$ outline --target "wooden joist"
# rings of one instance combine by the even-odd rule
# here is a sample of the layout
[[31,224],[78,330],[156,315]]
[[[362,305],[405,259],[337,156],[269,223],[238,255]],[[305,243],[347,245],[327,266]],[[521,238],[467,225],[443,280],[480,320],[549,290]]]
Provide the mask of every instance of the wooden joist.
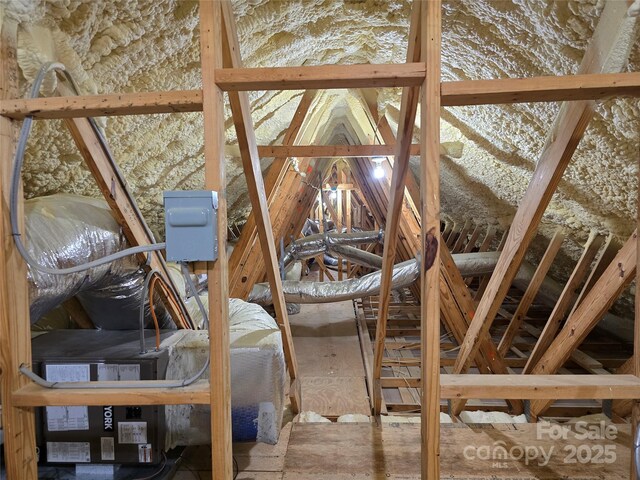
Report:
[[[396,259],[396,249],[398,242],[398,231],[405,190],[405,179],[409,171],[410,148],[420,92],[420,87],[404,87],[402,94],[397,140],[397,150],[392,175],[388,206],[386,214],[385,237],[381,271],[380,302],[374,347],[374,382],[380,378],[386,333],[386,325],[391,287],[393,269]],[[421,6],[420,2],[414,2],[412,10],[407,57],[408,62],[414,61],[420,57],[420,18]],[[380,413],[381,405],[381,388],[374,388],[374,411],[376,415]]]
[[[208,391],[211,413],[211,438],[217,439],[211,446],[212,478],[230,480],[233,475],[232,437],[231,428],[230,358],[228,283],[228,258],[222,253],[217,261],[207,263],[209,309],[209,342],[210,368],[208,388],[204,388],[205,396]],[[203,100],[205,179],[205,188],[218,192],[219,211],[217,221],[218,232],[227,232],[226,164],[224,153],[224,133],[223,92],[215,86],[216,72],[223,65],[222,44],[222,17],[219,3],[206,0],[201,0],[199,5],[200,25],[200,40],[202,75],[202,84],[207,86]],[[227,245],[226,235],[218,235],[218,252],[226,252]]]
[[[277,322],[281,330],[284,354],[291,381],[289,393],[294,412],[298,412],[300,407],[298,369],[286,305],[282,288],[282,280],[280,275],[276,249],[266,196],[251,114],[249,99],[246,92],[229,92],[229,98],[251,204],[256,214],[255,221],[260,245],[265,262],[267,278],[271,289],[271,294]],[[229,1],[222,1],[221,5],[223,16],[223,65],[229,68],[241,68],[240,51],[233,12]]]
[[[517,211],[504,248],[476,311],[476,314],[460,351],[454,373],[466,372],[477,351],[480,335],[488,332],[518,270],[531,241],[535,234],[539,223],[593,115],[594,103],[590,101],[579,101],[563,104],[524,197]],[[587,48],[579,72],[584,74],[601,72],[609,55],[617,40],[617,28],[627,11],[618,4],[608,3],[605,7],[592,41]]]
[[217,75],[218,86],[224,90],[231,91],[282,90],[317,89],[368,88],[420,86],[425,74],[425,67],[423,63],[416,62],[401,64],[381,64],[377,65],[365,64],[294,67],[244,68],[225,69]]
[[[452,106],[582,100],[599,100],[617,96],[640,96],[640,72],[608,74],[588,74],[551,77],[516,78],[442,82],[442,106]],[[144,92],[78,96],[37,99],[8,99],[0,102],[0,115],[20,120],[29,115],[42,119],[171,113],[202,111],[202,90],[187,90],[183,91]],[[263,90],[264,83],[277,90],[283,87],[301,89],[324,88],[346,88],[363,87],[372,82],[383,82],[390,86],[401,86],[405,83],[420,84],[415,78],[425,74],[422,63],[407,67],[406,64],[386,65],[299,67],[286,71],[272,69],[270,78],[261,78],[263,69],[221,70],[217,75],[223,77],[225,87],[231,86],[237,81],[237,86],[254,90]],[[340,86],[334,86],[333,80],[326,80],[327,69],[340,69]],[[296,73],[304,72],[312,68],[302,77],[295,78]],[[239,73],[245,77],[238,81],[234,77]]]

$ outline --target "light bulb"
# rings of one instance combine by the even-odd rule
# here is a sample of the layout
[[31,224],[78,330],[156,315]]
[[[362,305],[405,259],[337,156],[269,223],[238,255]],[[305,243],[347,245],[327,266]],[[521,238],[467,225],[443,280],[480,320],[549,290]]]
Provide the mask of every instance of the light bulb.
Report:
[[330,194],[330,199],[335,200],[337,197],[337,192],[335,191],[331,191]]
[[374,178],[379,179],[383,178],[385,175],[385,173],[383,168],[380,164],[376,164],[378,165],[374,168],[373,174]]

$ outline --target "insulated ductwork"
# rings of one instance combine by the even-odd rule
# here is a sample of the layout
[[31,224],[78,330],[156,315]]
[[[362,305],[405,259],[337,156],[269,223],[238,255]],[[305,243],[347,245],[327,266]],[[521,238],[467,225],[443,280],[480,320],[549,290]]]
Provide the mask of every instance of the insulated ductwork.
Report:
[[[295,303],[328,303],[375,295],[380,290],[381,272],[377,271],[356,279],[333,282],[319,282],[283,281],[283,288],[285,301]],[[417,280],[419,276],[419,263],[415,259],[398,264],[394,268],[392,278],[392,289],[407,287]],[[272,298],[269,284],[256,284],[249,297],[248,301],[265,306],[272,304]]]
[[[106,203],[101,200],[70,195],[54,195],[25,201],[25,237],[28,251],[41,265],[52,268],[65,268],[85,263],[125,249],[127,244]],[[81,273],[65,275],[52,275],[29,269],[28,274],[31,323],[35,323],[41,316],[71,297],[77,297],[97,327],[107,329],[136,329],[138,325],[138,314],[141,301],[144,275],[135,257],[126,257],[109,264],[94,268]],[[162,307],[158,297],[156,311],[161,328],[172,328],[173,323]]]
[[283,258],[283,262],[285,267],[290,263],[296,260],[302,260],[312,258],[323,253],[327,253],[331,254],[332,249],[339,245],[355,246],[376,243],[382,243],[384,239],[384,233],[381,229],[380,231],[364,231],[345,233],[333,233],[329,232],[321,234],[314,234],[292,242],[287,248]]

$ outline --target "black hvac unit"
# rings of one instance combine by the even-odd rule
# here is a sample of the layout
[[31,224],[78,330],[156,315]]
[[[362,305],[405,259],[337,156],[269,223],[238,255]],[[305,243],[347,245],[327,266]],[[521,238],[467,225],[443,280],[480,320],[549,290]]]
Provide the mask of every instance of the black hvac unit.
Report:
[[[37,426],[37,437],[40,461],[50,464],[68,463],[115,464],[156,464],[160,462],[165,439],[165,406],[143,406],[139,405],[119,406],[108,405],[87,407],[82,405],[82,396],[78,395],[78,406],[60,407],[47,407],[38,409]],[[49,381],[157,380],[165,378],[169,354],[166,349],[156,352],[154,348],[153,332],[146,331],[148,353],[141,354],[139,332],[133,331],[81,330],[55,330],[32,339],[33,370]],[[161,333],[163,339],[171,335],[172,331],[166,331]]]

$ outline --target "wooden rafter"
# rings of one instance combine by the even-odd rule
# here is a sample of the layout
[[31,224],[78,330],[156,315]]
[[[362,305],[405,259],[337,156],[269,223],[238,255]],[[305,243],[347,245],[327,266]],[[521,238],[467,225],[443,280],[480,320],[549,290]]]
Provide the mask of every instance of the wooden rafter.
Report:
[[[209,309],[209,346],[211,363],[208,388],[203,389],[209,397],[211,412],[211,437],[217,440],[212,443],[212,478],[230,480],[233,474],[232,438],[231,429],[230,354],[228,292],[228,261],[226,255],[221,254],[217,262],[207,262]],[[199,9],[200,15],[200,38],[202,73],[202,83],[206,87],[203,102],[204,130],[205,187],[219,193],[218,232],[227,232],[226,173],[226,164],[224,154],[224,128],[223,93],[215,84],[217,70],[223,66],[222,43],[222,17],[219,3],[206,0],[201,0]],[[226,235],[221,233],[218,237],[218,252],[226,252]],[[131,391],[139,396],[141,392]]]
[[[393,268],[396,260],[396,250],[398,242],[398,230],[405,189],[406,177],[409,171],[410,148],[420,92],[419,86],[403,88],[397,138],[397,149],[392,174],[385,228],[385,239],[383,253],[383,262],[381,270],[380,301],[376,330],[376,336],[374,346],[374,381],[378,381],[381,376],[385,337]],[[414,2],[411,15],[407,58],[407,62],[417,61],[420,57],[421,19],[421,2]],[[374,388],[374,412],[377,416],[381,411],[382,393],[380,388]]]
[[518,332],[530,307],[534,300],[564,240],[564,235],[561,229],[557,229],[536,269],[532,278],[521,300],[504,333],[498,348],[501,355],[505,356],[511,347],[513,340]]
[[[550,133],[547,144],[536,166],[531,182],[517,211],[503,251],[478,306],[474,319],[461,348],[455,368],[455,373],[466,372],[478,347],[480,335],[488,332],[519,268],[530,243],[534,236],[541,218],[593,115],[595,105],[590,101],[579,101],[563,104],[554,127]],[[626,9],[609,2],[605,7],[599,23],[594,34],[594,40],[589,44],[578,73],[600,73],[609,54],[616,42],[618,26],[626,14]]]
[[[281,329],[285,359],[291,380],[290,395],[293,410],[297,412],[300,407],[298,368],[281,280],[275,244],[255,137],[248,95],[244,92],[229,92],[229,98],[243,164],[250,200],[255,214],[255,220],[271,292],[277,323]],[[223,57],[225,66],[231,68],[241,68],[240,51],[233,12],[229,1],[222,1],[221,5],[223,14]]]
[[553,340],[562,322],[572,306],[576,298],[579,288],[586,276],[589,268],[603,242],[603,238],[594,232],[591,232],[583,251],[556,304],[543,329],[524,369],[523,373],[530,373],[538,361],[546,351]]
[[[582,342],[604,315],[622,291],[634,278],[636,270],[636,233],[634,232],[599,279],[574,312],[567,320],[563,327],[531,372],[533,374],[554,374],[562,367],[573,351],[579,347]],[[538,400],[531,403],[531,409],[532,415],[537,416],[549,406],[552,401]]]
[[[79,151],[111,210],[116,221],[119,225],[130,246],[148,245],[154,243],[153,235],[148,227],[144,218],[137,207],[135,199],[124,182],[120,180],[116,165],[112,160],[106,145],[102,143],[100,137],[87,118],[69,118],[64,120]],[[147,254],[139,254],[138,258],[142,267],[147,272],[155,269],[170,287],[171,299],[163,289],[158,292],[167,310],[172,317],[176,325],[181,325],[180,317],[188,318],[189,314],[170,274],[163,256],[158,251]],[[60,82],[58,88],[62,93],[71,94],[71,88]],[[151,255],[150,262],[147,262],[147,255]]]
[[[245,298],[255,282],[249,282],[250,272],[255,270],[264,271],[264,261],[258,253],[260,249],[257,240],[258,233],[255,222],[255,213],[252,209],[241,232],[240,237],[231,255],[229,262],[230,279],[229,280],[231,297]],[[287,189],[291,182],[293,175],[288,175],[290,164],[288,157],[276,157],[272,163],[265,177],[264,182],[270,213],[275,209],[279,210],[282,205],[275,205],[274,200],[279,197],[280,189]],[[294,144],[304,120],[317,92],[309,89],[304,93],[282,142],[286,145]],[[242,285],[248,283],[247,288]]]

